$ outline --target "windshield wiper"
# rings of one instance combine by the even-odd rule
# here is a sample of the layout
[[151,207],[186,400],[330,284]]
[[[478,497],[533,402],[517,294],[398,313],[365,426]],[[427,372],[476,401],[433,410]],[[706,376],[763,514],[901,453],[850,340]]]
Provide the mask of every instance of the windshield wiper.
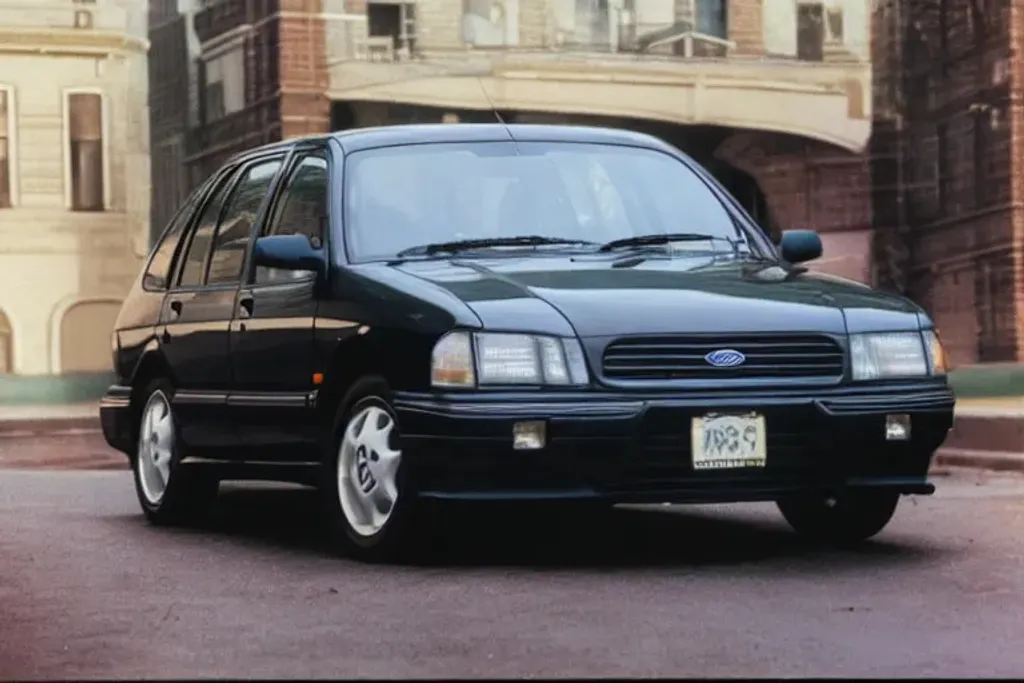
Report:
[[614,240],[603,244],[598,251],[605,252],[624,247],[656,245],[668,244],[673,242],[712,241],[723,241],[731,245],[733,253],[739,253],[739,241],[735,241],[725,237],[695,233],[662,233],[656,234],[642,235]]
[[533,235],[529,236],[504,237],[471,239],[422,245],[411,247],[398,252],[395,256],[400,257],[423,255],[432,255],[442,253],[452,253],[480,248],[511,246],[571,245],[585,245],[594,243],[584,240],[555,238]]

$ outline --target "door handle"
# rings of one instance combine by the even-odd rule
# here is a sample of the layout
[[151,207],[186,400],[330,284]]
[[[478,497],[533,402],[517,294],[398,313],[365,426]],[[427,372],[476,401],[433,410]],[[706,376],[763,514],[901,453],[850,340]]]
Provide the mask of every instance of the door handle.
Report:
[[251,297],[244,297],[239,300],[239,309],[238,313],[240,318],[247,318],[252,317],[254,305],[254,299]]
[[182,310],[182,302],[178,300],[172,300],[170,304],[171,313],[173,318],[177,318],[181,314]]

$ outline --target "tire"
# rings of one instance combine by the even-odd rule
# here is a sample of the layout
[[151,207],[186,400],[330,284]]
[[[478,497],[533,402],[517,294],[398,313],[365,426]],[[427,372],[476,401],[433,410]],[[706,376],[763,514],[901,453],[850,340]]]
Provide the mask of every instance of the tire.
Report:
[[413,555],[424,508],[417,502],[409,468],[403,465],[398,419],[391,405],[389,388],[381,378],[367,377],[356,382],[339,406],[322,464],[321,493],[333,537],[344,554],[365,562],[382,562],[409,559]]
[[209,508],[215,499],[219,488],[219,481],[198,469],[181,463],[181,449],[171,401],[174,394],[173,386],[165,380],[156,380],[146,386],[142,395],[146,397],[137,412],[138,427],[135,452],[131,459],[136,492],[143,513],[151,523],[159,525],[172,525],[194,520]]
[[778,501],[778,508],[787,522],[799,535],[812,542],[845,546],[856,545],[869,539],[883,530],[891,520],[898,505],[900,493],[885,491],[845,491],[833,497],[822,495],[802,495]]

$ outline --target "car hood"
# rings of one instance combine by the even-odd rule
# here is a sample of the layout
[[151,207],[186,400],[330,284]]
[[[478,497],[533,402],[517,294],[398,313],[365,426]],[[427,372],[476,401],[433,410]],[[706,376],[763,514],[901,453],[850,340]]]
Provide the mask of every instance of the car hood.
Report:
[[[878,292],[850,280],[767,262],[704,257],[653,258],[619,268],[627,259],[579,255],[412,261],[386,267],[445,289],[469,307],[487,328],[557,333],[567,331],[566,322],[582,337],[639,334],[682,333],[813,332],[834,333],[918,329],[920,322],[917,307],[906,299]],[[394,285],[396,272],[388,278]]]

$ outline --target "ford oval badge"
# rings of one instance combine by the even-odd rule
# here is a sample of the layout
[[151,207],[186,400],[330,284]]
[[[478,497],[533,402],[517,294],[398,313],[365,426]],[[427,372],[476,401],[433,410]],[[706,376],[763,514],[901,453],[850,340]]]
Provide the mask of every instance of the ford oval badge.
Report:
[[738,366],[744,363],[746,359],[745,354],[733,349],[719,349],[706,354],[704,358],[707,363],[715,367],[722,368],[729,368]]

